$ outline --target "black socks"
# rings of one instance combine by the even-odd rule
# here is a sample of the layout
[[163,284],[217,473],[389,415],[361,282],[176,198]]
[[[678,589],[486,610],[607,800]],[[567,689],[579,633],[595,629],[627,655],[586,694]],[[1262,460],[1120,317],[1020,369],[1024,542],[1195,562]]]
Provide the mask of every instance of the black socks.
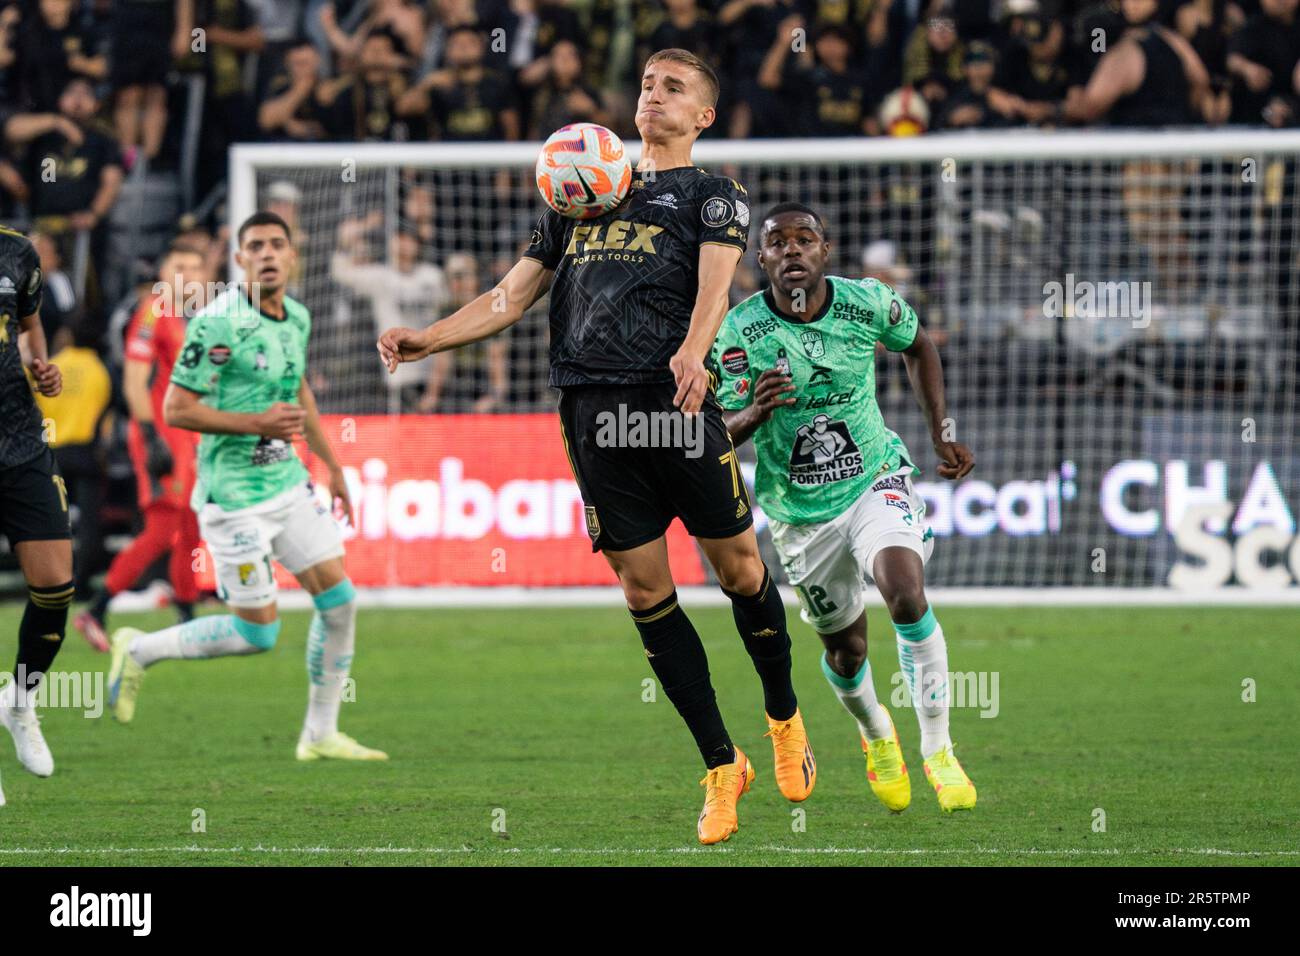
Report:
[[710,680],[706,655],[697,632],[679,605],[675,591],[665,599],[646,610],[629,610],[640,634],[650,664],[664,691],[693,734],[708,769],[735,761],[734,750],[724,725]]
[[785,610],[778,590],[766,569],[758,594],[747,596],[722,589],[732,602],[736,626],[762,683],[767,715],[775,720],[786,720],[793,716],[797,708],[797,701],[791,681],[791,641],[786,626]]
[[65,635],[68,610],[73,598],[74,586],[72,580],[63,585],[52,587],[29,587],[29,596],[20,626],[15,678],[19,681],[18,691],[35,691],[41,676],[47,673],[58,653]]

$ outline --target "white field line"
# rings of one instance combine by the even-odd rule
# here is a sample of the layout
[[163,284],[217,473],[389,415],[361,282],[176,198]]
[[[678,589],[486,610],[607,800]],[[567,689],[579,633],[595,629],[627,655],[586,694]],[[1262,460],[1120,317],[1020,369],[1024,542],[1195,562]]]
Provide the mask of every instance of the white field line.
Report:
[[[1103,606],[1117,608],[1132,606],[1184,607],[1227,606],[1300,606],[1300,586],[1273,590],[1228,588],[1190,593],[1170,589],[1078,588],[927,588],[927,595],[937,607],[978,606]],[[624,607],[625,601],[618,587],[530,588],[511,586],[487,587],[450,587],[366,588],[358,590],[358,605],[365,608],[587,607],[592,606]],[[156,592],[125,592],[115,597],[110,607],[115,611],[144,611],[166,606],[165,596]],[[693,586],[678,588],[680,602],[686,607],[729,606],[729,600],[717,587]],[[290,610],[310,610],[312,606],[305,591],[281,590],[276,597],[280,607]],[[868,607],[884,607],[877,591],[867,588],[865,595]],[[788,607],[796,606],[797,599],[792,589],[782,586],[781,592]]]
[[328,847],[318,846],[296,847],[256,846],[211,847],[196,845],[166,847],[48,847],[0,848],[0,856],[21,856],[178,854],[351,855],[552,855],[563,854],[585,856],[681,855],[755,852],[797,855],[908,856],[924,857],[957,855],[1055,857],[1111,857],[1123,855],[1177,855],[1240,858],[1288,858],[1300,856],[1300,850],[1271,850],[1249,851],[1202,847],[1180,848],[1064,848],[1060,849],[987,847],[926,849],[898,848],[793,847],[776,845],[751,847],[593,848],[539,847],[530,848],[508,847]]

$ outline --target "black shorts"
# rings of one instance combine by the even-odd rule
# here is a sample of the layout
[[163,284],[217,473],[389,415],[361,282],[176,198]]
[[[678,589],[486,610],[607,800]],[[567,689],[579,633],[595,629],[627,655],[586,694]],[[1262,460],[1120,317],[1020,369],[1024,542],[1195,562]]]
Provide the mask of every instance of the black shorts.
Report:
[[51,450],[47,446],[42,453],[30,461],[16,466],[0,468],[0,530],[8,539],[11,548],[22,541],[39,540],[69,539],[71,535],[66,489]]
[[109,83],[114,91],[130,87],[163,86],[172,67],[172,55],[170,47],[171,32],[119,27],[113,36]]
[[571,387],[563,390],[559,408],[566,450],[585,505],[586,524],[595,550],[621,551],[643,545],[663,535],[674,518],[680,518],[691,536],[706,538],[729,538],[752,526],[752,508],[733,445],[714,395],[709,394],[699,415],[692,421],[672,406],[676,385],[669,383],[660,385]]

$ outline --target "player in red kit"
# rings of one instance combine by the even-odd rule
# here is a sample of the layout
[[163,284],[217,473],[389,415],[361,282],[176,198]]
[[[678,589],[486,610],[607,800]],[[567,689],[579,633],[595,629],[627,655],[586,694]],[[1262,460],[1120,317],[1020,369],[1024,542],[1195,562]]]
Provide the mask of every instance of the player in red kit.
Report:
[[189,505],[195,479],[195,455],[198,433],[168,427],[162,415],[163,399],[185,336],[184,308],[194,290],[201,289],[206,278],[203,254],[187,245],[175,244],[169,249],[160,268],[159,280],[164,293],[143,302],[128,325],[125,346],[124,390],[131,415],[127,447],[137,478],[139,507],[144,517],[144,530],[112,561],[103,586],[85,611],[75,617],[74,624],[95,650],[107,651],[109,647],[104,623],[109,603],[114,595],[130,588],[155,561],[169,552],[169,573],[175,603],[183,621],[191,618],[198,591],[192,561],[201,539],[196,515]]

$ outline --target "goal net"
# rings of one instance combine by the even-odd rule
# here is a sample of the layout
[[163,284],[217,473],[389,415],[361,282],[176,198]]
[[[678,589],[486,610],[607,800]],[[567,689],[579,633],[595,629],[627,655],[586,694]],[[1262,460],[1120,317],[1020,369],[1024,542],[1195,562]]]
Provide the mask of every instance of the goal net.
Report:
[[[1300,577],[1300,545],[1293,516],[1300,494],[1296,385],[1300,362],[1296,168],[1300,133],[1251,132],[945,134],[910,140],[700,142],[695,162],[744,183],[752,199],[751,247],[737,272],[733,303],[761,288],[753,250],[763,209],[782,200],[800,200],[819,210],[829,227],[834,275],[883,277],[913,303],[941,348],[954,436],[975,450],[978,468],[961,483],[943,482],[899,355],[878,355],[877,375],[882,413],[913,450],[937,545],[926,575],[934,585],[971,588],[1293,588]],[[501,339],[385,376],[374,352],[377,333],[391,324],[424,325],[491,286],[517,258],[543,208],[531,179],[537,144],[276,145],[233,149],[229,218],[233,225],[257,208],[277,209],[294,223],[301,259],[292,289],[314,313],[310,377],[324,413],[371,426],[378,421],[391,454],[421,454],[427,474],[398,476],[381,448],[349,463],[377,531],[359,533],[366,540],[394,539],[375,583],[590,583],[562,567],[589,568],[579,501],[527,448],[560,446],[548,376],[545,300]],[[489,548],[519,542],[550,549],[497,579],[437,570],[418,556],[454,553],[459,561],[486,561]],[[493,498],[466,504],[448,482],[476,470]],[[541,498],[507,497],[508,485],[550,482]],[[425,499],[404,485],[424,481]]]

